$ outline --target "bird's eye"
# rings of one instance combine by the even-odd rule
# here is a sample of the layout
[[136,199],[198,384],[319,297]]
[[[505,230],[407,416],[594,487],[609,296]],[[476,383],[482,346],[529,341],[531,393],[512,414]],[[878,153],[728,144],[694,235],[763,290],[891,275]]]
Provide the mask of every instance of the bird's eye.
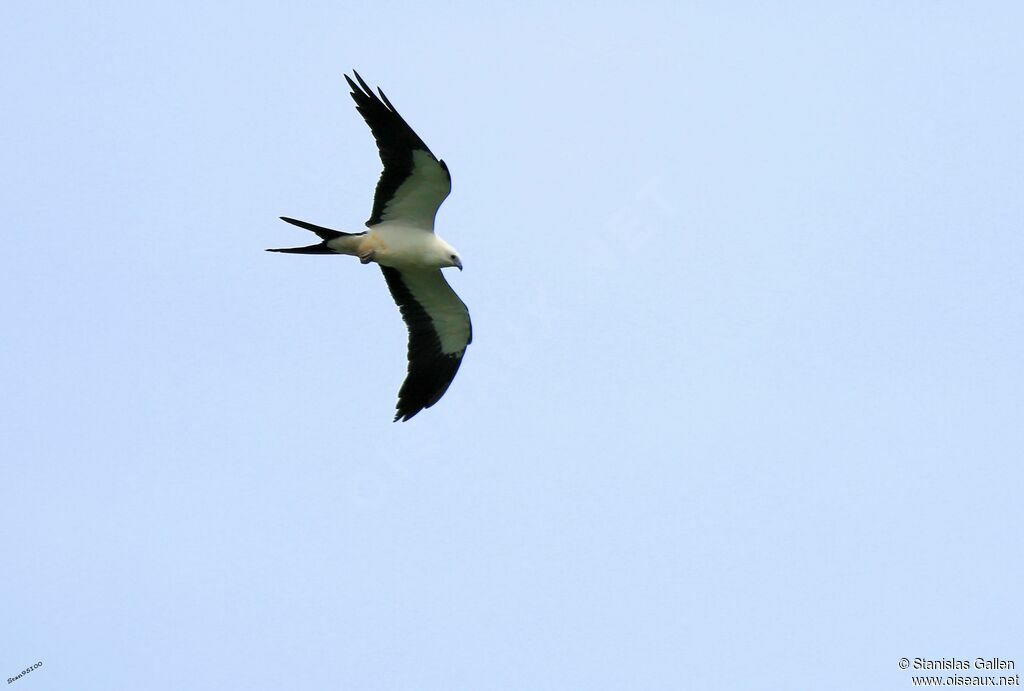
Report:
[[452,254],[450,257],[450,259],[454,261],[457,258],[456,255]]

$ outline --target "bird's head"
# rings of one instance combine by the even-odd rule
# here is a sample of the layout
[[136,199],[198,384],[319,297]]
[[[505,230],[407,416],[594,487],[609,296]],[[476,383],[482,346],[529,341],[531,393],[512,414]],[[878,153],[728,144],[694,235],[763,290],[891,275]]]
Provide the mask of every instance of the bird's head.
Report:
[[448,267],[457,267],[460,271],[464,268],[457,250],[446,242],[438,238],[438,246],[437,244],[439,264],[441,268]]

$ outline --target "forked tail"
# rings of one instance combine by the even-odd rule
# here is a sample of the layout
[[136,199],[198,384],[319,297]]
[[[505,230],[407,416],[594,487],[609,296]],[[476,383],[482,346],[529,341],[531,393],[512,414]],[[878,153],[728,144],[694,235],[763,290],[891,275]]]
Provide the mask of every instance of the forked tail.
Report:
[[[366,232],[356,233],[347,233],[331,229],[288,217],[281,217],[281,220],[313,232],[322,239],[320,243],[303,247],[267,249],[267,251],[286,253],[311,254],[348,254],[347,247],[343,247],[346,243],[331,242],[343,238],[363,236]],[[334,247],[330,246],[330,242]]]

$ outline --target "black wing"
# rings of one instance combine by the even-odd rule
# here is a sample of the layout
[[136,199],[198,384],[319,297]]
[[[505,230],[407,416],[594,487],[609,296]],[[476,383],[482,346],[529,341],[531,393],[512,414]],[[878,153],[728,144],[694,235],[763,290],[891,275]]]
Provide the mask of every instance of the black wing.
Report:
[[370,226],[389,220],[398,220],[431,231],[437,210],[451,190],[451,180],[447,166],[433,155],[425,144],[400,115],[379,88],[379,99],[358,73],[354,72],[358,84],[345,75],[358,111],[369,126],[375,138],[384,168],[376,188],[372,215],[365,225]]
[[443,396],[457,373],[467,346],[472,340],[472,329],[468,309],[445,280],[440,270],[404,271],[382,266],[382,271],[391,293],[400,310],[409,332],[407,376],[400,390],[395,420],[408,420],[423,409],[431,407]]

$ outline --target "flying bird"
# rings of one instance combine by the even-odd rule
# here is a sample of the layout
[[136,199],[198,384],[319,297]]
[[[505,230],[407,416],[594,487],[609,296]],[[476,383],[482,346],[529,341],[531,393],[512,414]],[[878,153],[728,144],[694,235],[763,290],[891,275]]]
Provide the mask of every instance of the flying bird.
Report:
[[406,421],[425,408],[433,406],[447,391],[459,368],[466,349],[473,339],[469,310],[443,277],[441,268],[454,267],[463,270],[459,252],[433,232],[436,212],[451,190],[451,180],[447,164],[436,158],[378,87],[376,95],[355,70],[355,82],[345,74],[355,105],[375,138],[383,166],[366,231],[355,233],[342,232],[284,216],[284,221],[315,233],[322,242],[304,247],[271,249],[267,251],[301,254],[349,255],[358,257],[363,264],[378,263],[409,332],[407,374],[399,392],[394,421]]

